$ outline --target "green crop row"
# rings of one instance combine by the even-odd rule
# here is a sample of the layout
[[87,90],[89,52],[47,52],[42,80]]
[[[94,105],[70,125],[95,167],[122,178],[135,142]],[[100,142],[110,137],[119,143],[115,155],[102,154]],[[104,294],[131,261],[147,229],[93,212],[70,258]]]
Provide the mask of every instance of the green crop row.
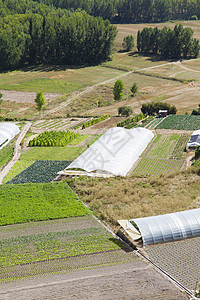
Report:
[[136,167],[133,172],[134,175],[143,176],[151,176],[163,174],[169,174],[181,168],[183,164],[183,160],[171,159],[151,158],[143,158],[140,162]]
[[164,119],[161,123],[156,126],[156,129],[165,129],[184,130],[196,130],[200,128],[200,116],[198,115],[169,115],[168,117],[164,118]]
[[[134,123],[134,124],[147,117],[147,114],[145,114],[141,113],[141,114],[135,116],[131,118],[130,117],[121,122],[117,123],[117,127],[124,127],[128,128],[127,125],[132,124],[130,123]],[[136,126],[133,126],[129,128],[131,128]]]
[[49,260],[57,258],[67,257],[111,250],[115,250],[120,249],[121,243],[117,240],[113,238],[108,232],[105,232],[105,229],[100,227],[101,228],[91,228],[71,230],[60,232],[53,232],[45,234],[40,234],[9,239],[2,240],[0,243],[0,267],[4,267],[11,266],[39,261]]
[[93,119],[87,122],[86,122],[82,125],[82,129],[84,129],[100,122],[109,118],[109,116],[107,115],[103,115],[103,116],[96,118]]
[[75,133],[68,131],[45,131],[45,132],[41,134],[36,138],[35,138],[29,142],[29,146],[32,147],[36,146],[45,147],[65,146],[73,140],[79,135]]
[[81,216],[89,214],[90,212],[77,198],[77,196],[70,188],[65,182],[55,182],[51,183],[46,183],[42,184],[40,183],[30,184],[0,185],[0,205],[1,209],[0,214],[0,225],[14,224],[32,221],[44,220],[62,218],[73,216]]

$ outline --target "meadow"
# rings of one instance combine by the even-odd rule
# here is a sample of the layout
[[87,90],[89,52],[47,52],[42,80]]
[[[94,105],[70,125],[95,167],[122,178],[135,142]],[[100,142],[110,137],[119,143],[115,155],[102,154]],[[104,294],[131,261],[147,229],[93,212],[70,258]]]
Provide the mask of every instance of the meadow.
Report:
[[75,192],[87,203],[92,210],[94,210],[97,216],[112,225],[115,230],[120,229],[117,220],[145,217],[155,215],[163,214],[190,209],[199,207],[198,197],[200,192],[200,179],[196,172],[191,171],[189,171],[149,177],[133,176],[124,178],[118,177],[108,179],[86,178],[75,179],[70,184]]
[[65,182],[58,183],[58,182],[52,183],[26,184],[4,185],[0,186],[0,203],[1,207],[0,218],[0,225],[4,225],[21,223],[25,222],[53,219],[69,217],[76,216],[81,216],[85,215],[90,214],[90,211],[79,201],[77,196],[69,187]]

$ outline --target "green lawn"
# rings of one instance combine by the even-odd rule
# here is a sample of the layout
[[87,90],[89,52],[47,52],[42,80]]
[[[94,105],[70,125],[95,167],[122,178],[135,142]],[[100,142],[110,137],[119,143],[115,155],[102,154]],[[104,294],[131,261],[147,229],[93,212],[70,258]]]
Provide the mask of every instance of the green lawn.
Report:
[[60,93],[67,94],[80,89],[86,86],[86,85],[82,83],[72,82],[60,79],[41,78],[39,79],[33,79],[25,81],[15,83],[11,82],[6,84],[1,84],[1,80],[0,83],[0,89],[9,90],[21,91],[36,92],[41,89],[43,92],[56,93]]
[[65,182],[52,182],[54,183],[38,184],[26,184],[4,185],[0,185],[0,225],[4,225],[20,223],[32,221],[44,220],[62,218],[74,216],[81,216],[89,214],[91,212],[79,201],[77,196],[69,187]]

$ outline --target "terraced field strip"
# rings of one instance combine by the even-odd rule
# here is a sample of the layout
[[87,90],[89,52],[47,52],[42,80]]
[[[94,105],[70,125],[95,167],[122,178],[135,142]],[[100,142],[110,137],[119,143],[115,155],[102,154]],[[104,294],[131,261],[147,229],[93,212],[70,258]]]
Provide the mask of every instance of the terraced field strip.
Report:
[[133,171],[134,175],[148,176],[171,173],[181,168],[184,162],[184,159],[182,159],[183,152],[185,148],[187,142],[189,138],[189,134],[178,134],[164,135],[158,134],[151,143],[150,148],[145,151],[141,157],[141,159]]
[[107,229],[91,215],[81,217],[60,219],[35,222],[31,222],[23,224],[11,225],[0,227],[0,265],[1,269],[0,278],[0,283],[4,283],[21,279],[52,275],[102,267],[111,265],[115,265],[139,260],[139,258],[128,248],[117,239],[113,237]]
[[156,126],[156,129],[165,129],[182,130],[198,130],[200,127],[200,116],[198,115],[170,115],[164,119],[161,123]]

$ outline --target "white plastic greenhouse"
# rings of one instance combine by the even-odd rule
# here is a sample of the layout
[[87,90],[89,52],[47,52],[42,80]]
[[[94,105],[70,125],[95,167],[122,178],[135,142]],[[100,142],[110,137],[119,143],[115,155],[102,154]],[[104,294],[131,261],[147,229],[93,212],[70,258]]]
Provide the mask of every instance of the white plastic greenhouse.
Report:
[[200,145],[200,130],[195,130],[197,131],[194,131],[189,141],[190,142],[188,142],[186,147],[189,148],[195,148]]
[[83,153],[76,159],[63,171],[59,172],[60,175],[66,175],[69,170],[76,169],[83,170],[89,173],[93,172],[104,175],[115,175],[126,176],[128,172],[132,167],[149,143],[154,136],[150,130],[140,127],[128,130],[120,127],[115,127],[110,129],[104,134],[93,144]]
[[0,123],[0,149],[1,149],[7,144],[18,134],[20,130],[19,129],[15,124],[7,122],[4,122]]
[[200,209],[195,209],[173,213],[162,215],[141,218],[131,219],[126,222],[122,220],[118,221],[121,226],[125,229],[130,236],[133,235],[137,238],[142,237],[143,242],[143,246],[147,245],[152,244],[175,241],[182,239],[195,237],[200,236]]

